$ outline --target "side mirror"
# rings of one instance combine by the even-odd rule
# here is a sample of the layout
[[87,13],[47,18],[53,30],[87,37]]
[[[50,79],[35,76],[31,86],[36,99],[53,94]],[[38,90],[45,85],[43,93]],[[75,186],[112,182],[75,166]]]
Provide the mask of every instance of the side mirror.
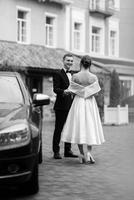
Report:
[[35,105],[36,106],[41,106],[50,104],[50,99],[48,95],[37,93],[36,92],[33,96],[33,102]]

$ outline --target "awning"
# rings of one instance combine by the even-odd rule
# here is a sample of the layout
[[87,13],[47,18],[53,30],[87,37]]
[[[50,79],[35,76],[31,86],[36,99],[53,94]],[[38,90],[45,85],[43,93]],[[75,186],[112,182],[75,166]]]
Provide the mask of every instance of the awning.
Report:
[[37,0],[40,2],[52,2],[61,4],[65,5],[63,4],[70,4],[74,2],[71,0]]
[[95,64],[96,64],[103,67],[105,69],[109,71],[110,72],[111,72],[115,69],[118,74],[128,76],[134,76],[134,60],[123,59],[119,58],[113,58],[115,59],[109,58],[98,58],[94,57],[93,59]]
[[[52,69],[59,69],[61,68],[63,63],[62,64],[63,55],[68,52],[62,49],[48,48],[44,46],[29,44],[31,45],[19,44],[15,42],[0,41],[0,66],[6,66],[4,65],[11,66],[12,66],[19,69],[32,68],[35,70]],[[72,70],[77,71],[79,70],[79,66],[80,58],[79,58],[76,56],[74,56],[74,63],[75,63]]]
[[53,2],[61,4],[70,4],[74,2],[70,0],[49,0],[49,2]]
[[[0,41],[0,68],[3,66],[10,66],[16,69],[21,70],[30,69],[34,71],[51,71],[55,70],[60,69],[62,68],[63,62],[62,63],[63,55],[68,52],[62,49],[48,48],[44,46],[30,44],[30,45],[19,44],[14,42]],[[93,72],[98,73],[102,72],[106,74],[108,73],[109,75],[109,71],[104,68],[102,64],[97,62],[93,62],[92,68]],[[74,55],[74,64],[72,70],[75,71],[79,71],[80,69],[80,61],[81,57]]]

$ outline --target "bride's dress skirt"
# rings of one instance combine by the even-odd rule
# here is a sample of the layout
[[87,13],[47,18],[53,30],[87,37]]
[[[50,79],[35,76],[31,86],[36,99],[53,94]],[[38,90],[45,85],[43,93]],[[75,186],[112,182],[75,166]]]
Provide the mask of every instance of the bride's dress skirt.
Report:
[[71,107],[65,124],[62,132],[61,139],[62,141],[67,142],[79,144],[98,145],[99,145],[105,141],[104,137],[103,132],[102,126],[98,109],[95,98],[93,96],[89,98],[85,99],[76,95],[73,102]]

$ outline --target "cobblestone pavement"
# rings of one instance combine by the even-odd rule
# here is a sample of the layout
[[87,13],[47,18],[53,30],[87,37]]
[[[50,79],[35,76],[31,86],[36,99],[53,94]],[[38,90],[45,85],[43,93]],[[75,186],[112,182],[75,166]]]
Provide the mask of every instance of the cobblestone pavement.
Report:
[[[51,145],[54,126],[53,122],[44,122],[43,143],[43,150],[44,156],[43,164],[40,165],[39,177],[40,181],[40,190],[38,194],[31,196],[15,196],[8,198],[14,200],[18,199],[23,200],[134,200],[134,158],[133,154],[134,150],[134,124],[119,126],[104,126],[104,133],[106,141],[103,145],[99,146],[95,146],[93,149],[93,154],[96,161],[95,165],[91,165],[79,164],[78,158],[64,158],[64,156],[62,160],[54,160],[52,157]],[[76,145],[72,146],[74,153],[79,153]],[[63,144],[61,144],[61,153],[63,156]]]

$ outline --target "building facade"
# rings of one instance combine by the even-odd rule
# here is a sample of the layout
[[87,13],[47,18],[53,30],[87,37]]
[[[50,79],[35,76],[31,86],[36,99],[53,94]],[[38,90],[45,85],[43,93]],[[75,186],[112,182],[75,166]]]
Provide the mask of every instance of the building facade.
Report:
[[[85,54],[89,54],[93,59],[94,66],[97,66],[97,70],[103,69],[110,73],[114,68],[118,73],[122,85],[126,90],[125,96],[130,96],[134,94],[134,57],[133,53],[134,47],[132,41],[134,41],[133,28],[133,15],[134,2],[131,0],[81,0],[4,0],[0,0],[0,64],[7,63],[10,65],[18,65],[21,67],[25,67],[31,70],[29,74],[32,78],[31,87],[37,87],[40,91],[49,89],[45,87],[50,84],[50,88],[52,88],[51,70],[60,68],[62,64],[62,57],[66,50],[67,51],[72,52],[77,58],[76,64],[73,69],[79,71],[79,58]],[[108,86],[105,89],[105,104],[109,105],[109,84],[104,84]],[[50,92],[49,96],[53,95],[52,91]]]
[[1,0],[0,5],[0,12],[1,10],[0,19],[1,30],[0,33],[0,40],[4,40],[9,41],[16,42],[20,44],[32,44],[43,45],[47,47],[54,48],[60,48],[68,50],[80,55],[82,54],[88,53],[92,56],[102,56],[119,57],[119,20],[118,13],[120,8],[119,4],[119,0],[82,0],[84,1],[76,0],[21,0],[17,1],[13,0]]
[[121,12],[119,13],[120,23],[120,56],[121,58],[132,59],[133,61],[134,57],[134,47],[133,43],[134,39],[134,19],[133,21],[134,15],[133,11],[134,7],[134,1],[132,0],[127,0],[129,1],[123,0],[121,0],[120,6],[120,10]]

